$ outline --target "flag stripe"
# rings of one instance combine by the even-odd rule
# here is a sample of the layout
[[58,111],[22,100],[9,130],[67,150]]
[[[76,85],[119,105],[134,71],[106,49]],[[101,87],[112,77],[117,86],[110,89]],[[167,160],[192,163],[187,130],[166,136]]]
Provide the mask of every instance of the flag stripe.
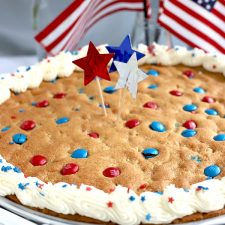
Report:
[[[100,4],[100,1],[92,1],[87,7],[85,11],[80,18],[75,26],[72,27],[72,28],[65,37],[63,37],[61,41],[56,44],[52,49],[50,48],[49,47],[47,51],[52,53],[53,54],[57,54],[62,49],[66,49],[65,47],[71,38],[77,39],[77,37],[82,30],[83,26],[87,20],[93,16],[93,11],[91,10]],[[74,30],[78,29],[77,30],[74,35],[73,37],[74,31]],[[46,48],[47,50],[47,47]]]
[[[84,33],[82,37],[83,38],[90,28],[96,23],[103,18],[112,14],[126,10],[127,11],[144,11],[141,9],[134,9],[126,8],[122,8],[120,9],[116,9],[107,13],[106,13],[103,15],[97,18],[86,28]],[[72,50],[73,49],[73,45],[72,44],[68,50]]]
[[165,8],[164,13],[164,14],[176,21],[188,30],[192,31],[192,33],[194,33],[200,37],[205,40],[213,46],[214,46],[219,50],[222,52],[225,52],[225,49],[221,46],[214,40],[210,38],[210,37],[203,33],[201,31],[187,23],[183,20],[178,17],[167,10]]
[[[191,10],[200,15],[207,20],[212,23],[220,29],[224,31],[224,21],[214,15],[214,14],[207,11],[200,6],[193,2],[189,0],[185,1],[183,1],[182,4],[189,8]],[[174,4],[174,1],[173,2]]]
[[[114,13],[121,11],[125,11],[123,10],[130,11],[143,11],[143,5],[139,3],[140,4],[135,4],[131,6],[128,4],[123,3],[117,4],[117,3],[121,1],[116,2],[113,0],[110,1],[112,2],[108,4],[103,6],[99,10],[99,7],[95,13],[95,15],[86,25],[87,29],[89,29],[96,23],[101,19]],[[74,42],[76,42],[75,38],[71,43],[68,49],[72,49],[71,48],[74,44]],[[89,26],[90,22],[93,25]],[[112,11],[112,13],[108,13],[111,11]],[[95,19],[96,17],[100,19]],[[79,33],[82,34],[82,33],[83,32]],[[73,38],[73,37],[74,36],[70,37]],[[102,15],[104,16],[101,16]],[[95,22],[92,22],[93,21]]]
[[214,8],[210,11],[204,9],[205,5],[199,5],[195,2],[191,0],[180,1],[174,0],[166,0],[160,2],[163,3],[163,11],[159,16],[158,21],[161,25],[185,42],[194,47],[199,47],[207,51],[216,51],[221,53],[225,53],[225,20],[221,19],[224,15],[221,14],[221,8],[224,8],[224,5],[219,0],[214,4]]
[[[164,27],[179,38],[186,43],[193,47],[195,47],[203,49],[206,47],[208,50],[209,51],[216,51],[217,49],[213,46],[211,45],[207,42],[202,39],[198,36],[193,33],[189,30],[186,29],[181,25],[175,21],[165,15],[163,15],[159,22]],[[190,36],[192,36],[192,39],[188,38],[186,38]]]
[[[174,1],[173,4],[176,5],[178,10],[179,10],[179,8],[183,10],[184,15],[188,16],[188,14],[190,15],[189,18],[196,28],[197,27],[199,26],[197,25],[204,26],[202,30],[205,31],[206,28],[207,30],[207,26],[213,29],[210,31],[212,32],[216,31],[219,34],[223,36],[225,36],[225,32],[223,30],[216,26],[217,25],[213,23],[200,14],[198,13],[197,13],[190,8],[185,5],[185,1],[183,5],[182,2]],[[184,20],[188,22],[190,20]],[[201,22],[201,25],[198,23]],[[207,34],[212,34],[210,33],[209,33]]]
[[[67,50],[67,48],[72,48],[77,45],[80,40],[89,29],[96,23],[101,19],[107,16],[120,11],[144,11],[144,4],[143,0],[125,0],[121,1],[117,0],[94,0],[96,1],[88,0],[76,0],[70,5],[55,19],[45,28],[41,32],[34,37],[49,53],[55,54],[62,50]],[[150,4],[147,4],[147,12],[150,13]]]
[[88,1],[84,2],[86,1],[81,0],[77,0],[73,2],[72,3],[68,8],[67,8],[53,21],[46,27],[37,35],[35,37],[36,40],[39,41],[43,40],[43,39],[49,35],[49,31],[55,30],[62,22],[63,21],[67,20],[70,16],[74,14],[75,11],[77,13],[75,14],[79,14],[79,11],[76,11],[76,10],[80,8],[83,9],[88,3]]

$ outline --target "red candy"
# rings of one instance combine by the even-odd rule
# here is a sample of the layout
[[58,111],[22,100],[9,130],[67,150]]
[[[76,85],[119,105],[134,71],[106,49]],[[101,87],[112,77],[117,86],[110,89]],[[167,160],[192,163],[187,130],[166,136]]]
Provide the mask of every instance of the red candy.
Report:
[[30,130],[34,129],[36,125],[34,121],[32,120],[27,120],[23,122],[20,126],[20,128],[27,131]]
[[192,120],[190,120],[186,121],[183,125],[183,127],[187,128],[188,129],[195,129],[197,126],[196,122]]
[[44,101],[37,102],[35,106],[38,107],[47,107],[49,104],[50,103],[46,100],[42,100]]
[[156,103],[152,102],[147,102],[142,106],[145,108],[157,109],[158,107],[158,105]]
[[128,121],[125,123],[125,126],[131,129],[139,125],[140,125],[140,121],[137,119],[133,119]]
[[182,96],[183,94],[183,93],[177,90],[174,90],[170,91],[170,94],[176,96]]
[[115,167],[110,167],[106,168],[103,172],[103,174],[106,178],[107,177],[111,178],[119,176],[121,172],[119,168]]
[[60,93],[56,93],[54,96],[54,98],[58,99],[62,99],[62,98],[66,97],[67,94],[62,92]]
[[47,158],[41,155],[36,155],[32,157],[30,161],[30,163],[34,166],[42,166],[46,164],[47,162]]
[[191,79],[191,77],[192,79],[195,75],[192,70],[187,70],[183,72],[184,75]]
[[61,169],[60,173],[63,175],[68,175],[75,174],[77,171],[78,173],[79,167],[77,164],[71,163],[69,163],[67,164]]
[[95,132],[92,132],[88,134],[90,137],[95,138],[99,138],[99,134]]
[[203,102],[210,103],[214,103],[215,101],[215,99],[209,96],[204,96],[202,99]]

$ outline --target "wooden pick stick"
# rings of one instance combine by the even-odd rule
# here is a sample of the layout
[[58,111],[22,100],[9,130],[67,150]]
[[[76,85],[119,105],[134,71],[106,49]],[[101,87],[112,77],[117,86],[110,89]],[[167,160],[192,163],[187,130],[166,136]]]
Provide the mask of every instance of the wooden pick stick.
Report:
[[100,81],[98,77],[96,77],[96,80],[98,87],[100,97],[103,110],[104,115],[107,116],[107,112],[106,109],[103,95],[101,86]]
[[125,93],[125,91],[126,87],[122,89],[120,89],[119,98],[118,111],[118,115],[117,119],[119,119],[121,116],[122,111],[124,103]]

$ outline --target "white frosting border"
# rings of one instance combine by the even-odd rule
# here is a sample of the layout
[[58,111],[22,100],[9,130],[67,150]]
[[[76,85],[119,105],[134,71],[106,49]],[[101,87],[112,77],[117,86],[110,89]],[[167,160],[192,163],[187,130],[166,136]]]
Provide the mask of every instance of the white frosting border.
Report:
[[[150,223],[155,224],[170,223],[177,218],[181,218],[196,212],[208,212],[224,208],[225,202],[225,178],[209,180],[200,183],[194,184],[187,190],[170,185],[166,187],[163,193],[144,192],[139,196],[131,190],[121,186],[117,186],[113,192],[108,194],[94,187],[82,185],[78,189],[76,185],[71,185],[64,183],[45,183],[34,177],[26,177],[19,169],[8,163],[0,155],[0,196],[16,195],[22,204],[33,207],[44,208],[63,214],[78,214],[107,222],[111,221],[123,225],[137,225],[141,223]],[[87,46],[86,46],[74,55],[69,52],[62,52],[58,56],[46,59],[39,63],[29,68],[20,67],[13,75],[9,74],[0,74],[0,104],[10,98],[10,90],[16,92],[23,92],[30,88],[37,88],[43,80],[51,81],[57,77],[70,76],[74,70],[81,70],[71,62],[76,59],[85,56],[87,51]],[[183,47],[176,47],[173,49],[169,49],[165,46],[154,44],[153,51],[149,52],[147,46],[140,44],[137,49],[147,55],[139,61],[139,64],[154,63],[165,65],[176,65],[181,63],[188,66],[198,66],[202,65],[208,71],[225,73],[225,55],[213,55],[205,52],[199,49],[194,49],[190,51]],[[105,45],[97,47],[103,52],[107,52]]]

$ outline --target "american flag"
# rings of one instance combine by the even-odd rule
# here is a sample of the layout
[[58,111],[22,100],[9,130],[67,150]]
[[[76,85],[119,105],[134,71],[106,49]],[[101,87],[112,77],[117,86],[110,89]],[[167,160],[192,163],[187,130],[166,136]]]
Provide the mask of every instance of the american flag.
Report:
[[[49,53],[52,55],[58,54],[61,50],[74,50],[77,46],[80,41],[91,27],[100,20],[114,13],[121,11],[128,11],[145,12],[145,13],[149,19],[151,14],[151,9],[149,0],[75,0],[46,27],[39,33],[35,37],[36,41]],[[145,4],[148,7],[144,7]]]
[[[193,47],[197,47],[203,49],[208,52],[219,52],[225,54],[225,0],[163,0],[163,10],[160,14],[158,20],[161,26],[162,26],[170,32],[188,44]],[[162,7],[162,1],[161,4]]]

